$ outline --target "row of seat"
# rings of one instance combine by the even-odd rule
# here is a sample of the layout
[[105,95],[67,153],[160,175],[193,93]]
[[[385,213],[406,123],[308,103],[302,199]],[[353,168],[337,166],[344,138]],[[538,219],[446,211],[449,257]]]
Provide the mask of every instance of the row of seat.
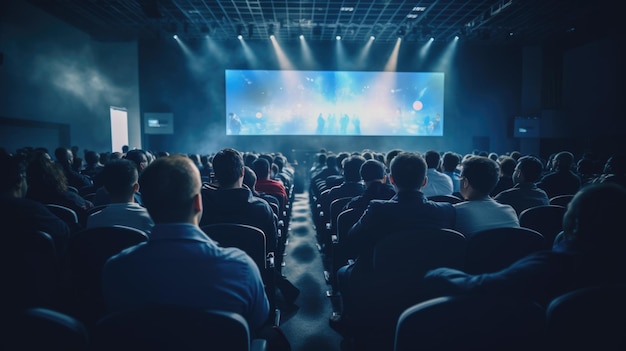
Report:
[[626,285],[608,285],[583,288],[566,293],[556,298],[545,308],[530,300],[516,297],[472,296],[447,296],[431,299],[407,308],[398,318],[394,339],[394,351],[431,350],[620,350],[626,349],[626,303],[623,297],[626,293]]
[[24,309],[2,316],[4,326],[0,338],[0,348],[4,350],[41,350],[45,349],[71,351],[146,350],[178,350],[193,351],[197,350],[262,351],[267,350],[267,341],[252,335],[244,318],[236,313],[219,310],[154,305],[109,314],[100,319],[90,330],[80,320],[65,313],[53,309],[37,307]]

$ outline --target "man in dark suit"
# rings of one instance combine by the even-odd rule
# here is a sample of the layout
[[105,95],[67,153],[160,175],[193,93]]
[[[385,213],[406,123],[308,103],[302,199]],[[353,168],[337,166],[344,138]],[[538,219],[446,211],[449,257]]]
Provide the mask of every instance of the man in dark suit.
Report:
[[[357,258],[353,264],[342,267],[337,271],[339,288],[342,298],[344,310],[343,315],[348,314],[361,304],[357,296],[358,289],[370,280],[373,269],[373,258],[375,246],[379,240],[386,236],[396,232],[409,229],[430,228],[453,228],[455,221],[455,210],[451,203],[439,203],[428,200],[420,190],[428,181],[426,176],[427,166],[425,160],[417,153],[401,152],[393,159],[390,166],[390,180],[396,190],[397,194],[389,200],[372,200],[365,212],[357,223],[348,231],[347,244],[348,250],[357,254]],[[338,324],[331,318],[331,325]]]

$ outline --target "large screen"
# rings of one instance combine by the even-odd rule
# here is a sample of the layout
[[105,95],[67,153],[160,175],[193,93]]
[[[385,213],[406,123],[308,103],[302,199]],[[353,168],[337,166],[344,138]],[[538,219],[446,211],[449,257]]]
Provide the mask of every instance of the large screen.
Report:
[[444,72],[395,72],[327,71],[265,70],[225,70],[226,122],[226,135],[287,135],[378,136],[442,136],[444,117]]

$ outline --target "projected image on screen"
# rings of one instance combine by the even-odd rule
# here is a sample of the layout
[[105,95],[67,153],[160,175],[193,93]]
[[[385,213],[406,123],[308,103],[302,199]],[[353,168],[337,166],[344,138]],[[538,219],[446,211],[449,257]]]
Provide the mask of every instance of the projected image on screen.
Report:
[[349,71],[311,71],[225,70],[226,94],[226,135],[309,135],[422,136],[443,136],[444,74],[440,72],[371,72]]

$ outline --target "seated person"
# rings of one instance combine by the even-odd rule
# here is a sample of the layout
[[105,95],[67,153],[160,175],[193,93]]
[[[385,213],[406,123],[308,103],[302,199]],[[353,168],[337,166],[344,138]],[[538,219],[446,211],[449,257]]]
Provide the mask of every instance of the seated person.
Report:
[[514,208],[518,216],[523,211],[529,208],[542,205],[549,205],[549,200],[547,194],[536,186],[536,182],[538,182],[541,176],[543,168],[542,162],[534,156],[523,156],[518,161],[513,176],[515,184],[513,188],[500,192],[493,200],[503,204],[508,204]]
[[559,195],[573,195],[580,189],[581,185],[580,177],[572,170],[574,163],[574,156],[571,152],[563,151],[555,155],[552,163],[554,171],[543,176],[537,186],[545,191],[550,199]]
[[54,214],[43,204],[37,201],[25,198],[28,186],[27,181],[27,161],[20,156],[0,155],[0,181],[0,219],[7,231],[6,235],[9,235],[8,227],[13,229],[16,233],[20,231],[41,231],[45,232],[51,236],[55,244],[59,257],[63,257],[66,251],[68,242],[70,235],[70,229],[66,223]]
[[497,183],[499,175],[499,167],[497,162],[482,156],[471,156],[462,162],[462,168],[460,188],[460,192],[466,201],[454,205],[456,212],[456,222],[455,229],[468,237],[477,232],[489,229],[503,227],[519,227],[519,222],[518,217],[515,211],[511,206],[499,203],[492,199],[489,195]]
[[[358,297],[360,287],[371,280],[371,274],[373,270],[373,259],[375,246],[379,240],[386,236],[403,230],[425,228],[450,228],[454,225],[455,217],[454,207],[448,203],[429,201],[420,189],[428,182],[426,175],[427,165],[423,158],[416,153],[402,152],[393,158],[390,167],[391,172],[389,177],[396,190],[397,194],[389,200],[372,200],[359,221],[351,228],[346,239],[346,247],[348,251],[356,253],[357,257],[354,263],[340,268],[337,273],[338,284],[343,304],[343,314],[348,315],[362,304]],[[341,323],[337,320],[331,318],[331,326]]]
[[[490,194],[490,196],[494,197],[501,192],[508,189],[512,188],[515,184],[513,177],[517,163],[517,161],[511,157],[505,156],[500,159],[499,163],[500,169],[500,175],[497,183],[494,189]],[[543,170],[543,164],[541,164],[542,168]]]
[[626,278],[623,273],[626,266],[622,249],[626,246],[626,237],[622,230],[615,229],[624,227],[622,217],[626,210],[626,201],[612,201],[617,197],[626,198],[626,189],[616,184],[591,184],[581,189],[569,204],[563,223],[563,239],[550,250],[537,252],[519,260],[507,268],[497,272],[475,275],[470,275],[456,269],[442,268],[432,270],[425,275],[425,285],[431,297],[465,294],[479,294],[485,296],[516,296],[530,298],[546,307],[552,299],[562,294],[579,288],[609,284],[626,284]]
[[352,208],[360,213],[364,213],[371,200],[388,200],[395,196],[396,192],[393,187],[387,183],[387,176],[384,164],[382,162],[372,159],[370,159],[361,165],[360,170],[360,175],[365,184],[366,188],[362,195],[353,197],[346,205],[344,209]]
[[87,219],[86,228],[119,225],[127,226],[141,230],[149,235],[154,224],[147,210],[143,207],[134,201],[134,194],[139,190],[138,177],[138,173],[135,164],[127,159],[111,160],[105,165],[101,175],[103,180],[103,186],[111,199],[111,203],[101,210],[90,215]]
[[252,332],[256,331],[267,322],[269,314],[269,304],[258,267],[248,255],[236,248],[222,248],[203,233],[198,226],[202,211],[201,180],[199,170],[188,157],[181,154],[157,158],[141,175],[144,203],[155,223],[150,240],[125,250],[109,259],[103,268],[103,294],[109,312],[113,312],[151,304],[168,304],[207,309],[218,309],[239,313],[245,318]]
[[441,163],[441,155],[436,150],[430,150],[425,153],[424,158],[428,166],[427,175],[428,180],[427,184],[423,187],[422,191],[426,197],[441,195],[452,195],[454,187],[452,180],[448,175],[438,171]]

